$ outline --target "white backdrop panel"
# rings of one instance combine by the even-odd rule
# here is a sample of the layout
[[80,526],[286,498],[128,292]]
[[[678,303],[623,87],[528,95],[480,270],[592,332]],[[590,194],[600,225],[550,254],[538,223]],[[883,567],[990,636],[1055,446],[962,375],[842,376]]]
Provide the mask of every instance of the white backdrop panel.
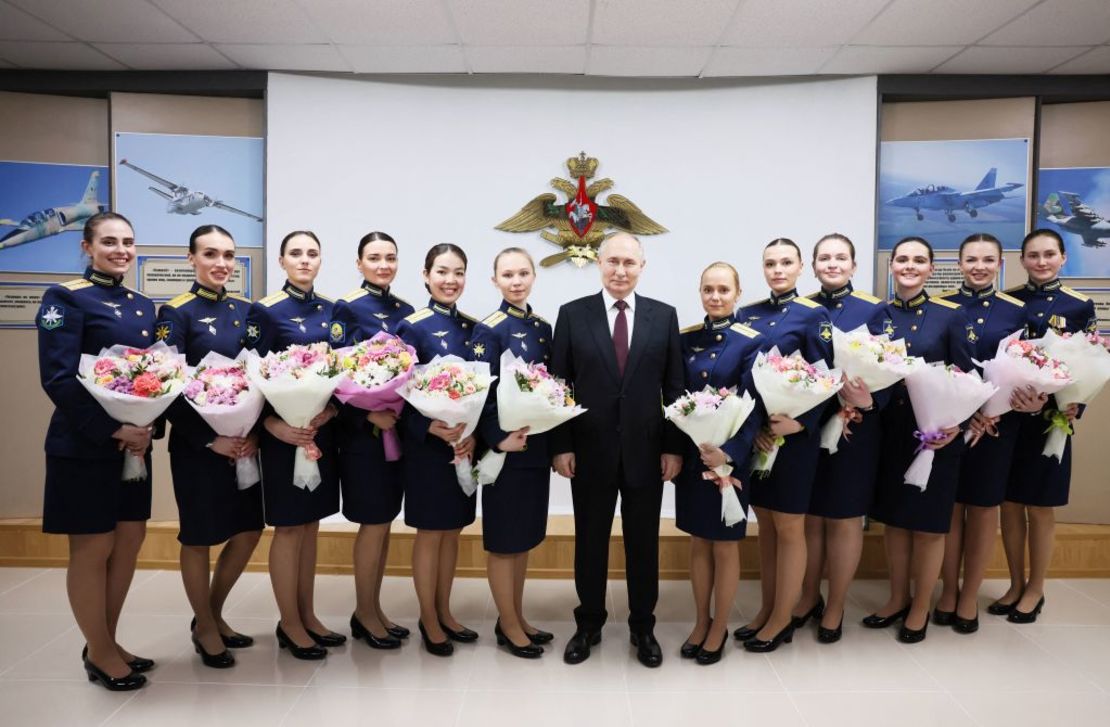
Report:
[[[615,180],[614,192],[628,197],[671,232],[644,238],[648,262],[638,292],[675,304],[683,326],[702,318],[696,285],[701,269],[718,258],[733,263],[741,273],[745,303],[767,296],[760,269],[760,250],[772,237],[787,236],[799,242],[806,256],[818,236],[835,230],[851,236],[860,251],[857,281],[872,281],[877,100],[875,77],[771,82],[651,82],[596,79],[349,79],[271,73],[267,94],[267,289],[276,290],[284,279],[275,262],[280,238],[291,229],[316,230],[323,242],[324,264],[316,286],[326,296],[340,296],[361,282],[354,266],[357,239],[372,228],[388,232],[400,242],[402,265],[394,289],[419,308],[426,300],[419,273],[425,251],[436,242],[453,241],[468,251],[471,275],[460,308],[479,318],[496,308],[500,299],[489,280],[493,255],[508,244],[526,247],[538,260],[558,250],[535,234],[507,234],[492,228],[548,187],[551,177],[569,177],[563,161],[583,150],[600,160],[597,176]],[[598,271],[564,264],[540,271],[531,303],[553,323],[560,303],[599,290]],[[552,481],[551,512],[570,513],[570,489],[565,481]],[[798,284],[803,292],[816,288],[811,271]],[[673,499],[668,485],[663,513],[673,515]]]

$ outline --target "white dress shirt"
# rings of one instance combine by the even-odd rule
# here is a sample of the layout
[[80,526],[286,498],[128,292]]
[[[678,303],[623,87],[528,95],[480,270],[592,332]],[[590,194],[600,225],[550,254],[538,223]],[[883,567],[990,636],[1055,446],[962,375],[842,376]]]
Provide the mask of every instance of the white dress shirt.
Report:
[[[604,287],[601,292],[605,306],[610,335],[612,337],[617,316],[619,312],[615,305],[617,299],[612,296]],[[629,349],[632,339],[633,331],[634,313],[636,305],[636,294],[633,292],[624,299],[628,306],[625,312],[627,323]]]

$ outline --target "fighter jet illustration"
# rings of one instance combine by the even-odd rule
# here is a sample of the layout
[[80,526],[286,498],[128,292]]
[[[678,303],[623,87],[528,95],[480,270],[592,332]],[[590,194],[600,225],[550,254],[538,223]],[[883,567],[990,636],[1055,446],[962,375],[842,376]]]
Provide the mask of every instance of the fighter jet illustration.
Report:
[[98,182],[101,171],[97,170],[91,173],[83,196],[79,202],[66,206],[53,207],[34,212],[18,222],[12,219],[0,219],[0,226],[16,227],[0,238],[0,249],[9,248],[41,239],[66,231],[81,231],[87,219],[100,212],[105,211],[107,207],[98,203]]
[[[1082,238],[1084,246],[1095,247],[1104,247],[1110,240],[1110,223],[1081,201],[1079,194],[1061,191],[1049,195],[1041,209],[1041,214],[1045,219],[1066,231],[1078,235]],[[1066,214],[1063,205],[1059,202],[1062,195],[1067,201],[1071,214]]]
[[917,189],[905,195],[888,200],[883,204],[914,209],[918,221],[924,220],[922,210],[940,210],[945,213],[949,222],[956,222],[955,210],[964,210],[972,218],[977,217],[978,209],[1000,201],[1006,197],[1006,193],[1025,185],[1012,182],[996,186],[997,169],[992,167],[973,191],[962,192],[948,186],[931,184]]
[[147,188],[167,201],[166,213],[199,215],[205,207],[213,207],[248,217],[259,222],[263,221],[262,217],[231,206],[219,200],[214,199],[201,191],[192,191],[186,186],[173,183],[123,159],[119,165],[125,166],[167,188],[169,192],[152,186]]

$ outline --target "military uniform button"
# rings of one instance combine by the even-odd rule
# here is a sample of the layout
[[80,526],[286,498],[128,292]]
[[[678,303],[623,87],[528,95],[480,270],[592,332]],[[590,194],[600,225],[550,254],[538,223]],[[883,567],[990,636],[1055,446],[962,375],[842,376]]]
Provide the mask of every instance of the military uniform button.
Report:
[[540,322],[537,320],[538,321],[534,321],[534,327],[538,327],[540,326]]
[[539,338],[539,343],[544,344],[542,343],[546,343],[546,342],[545,338]]
[[917,325],[911,325],[911,331],[915,331],[919,328],[918,327]]
[[149,335],[147,329],[146,331],[145,329],[141,331],[141,335],[145,337]]
[[1042,312],[1038,312],[1037,315],[1038,318],[1042,318],[1044,315],[1044,313]]
[[1054,296],[1050,296],[1052,295],[1048,296],[1047,295],[1047,300],[1050,302],[1054,300]]
[[230,304],[229,302],[228,307],[230,310],[234,310],[235,308],[234,304]]
[[916,315],[919,316],[923,315],[924,311],[922,309],[918,309],[920,310],[917,310]]
[[126,294],[127,299],[132,300],[134,297],[134,295],[130,292]]
[[711,353],[710,356],[711,359],[715,359],[717,356],[717,354],[715,353]]
[[323,305],[321,304],[319,304],[316,306],[316,310],[321,311],[323,310]]
[[708,372],[704,371],[702,371],[701,374],[701,376],[703,379],[708,378]]
[[136,315],[141,317],[143,314],[142,310],[136,310]]
[[400,308],[401,306],[400,302],[395,302],[394,304],[395,308]]
[[983,306],[985,307],[989,307],[990,305],[990,301],[986,300],[983,301]]
[[843,304],[841,303],[837,303],[836,306],[837,309],[839,309],[843,308]]
[[907,348],[913,347],[912,346],[912,342],[906,342],[906,344]]
[[984,319],[982,318],[978,318],[977,321],[978,324],[982,324],[984,323]]
[[468,323],[464,321],[462,324],[461,324],[464,329],[468,328]]
[[323,321],[320,323],[321,327],[327,327],[327,322]]
[[235,327],[239,327],[240,326],[240,322],[239,320],[236,320],[232,322]]
[[719,341],[723,340],[723,336],[721,334],[717,334],[715,337],[716,342],[717,341]]
[[776,323],[775,321],[772,321],[768,324],[773,327],[777,324]]

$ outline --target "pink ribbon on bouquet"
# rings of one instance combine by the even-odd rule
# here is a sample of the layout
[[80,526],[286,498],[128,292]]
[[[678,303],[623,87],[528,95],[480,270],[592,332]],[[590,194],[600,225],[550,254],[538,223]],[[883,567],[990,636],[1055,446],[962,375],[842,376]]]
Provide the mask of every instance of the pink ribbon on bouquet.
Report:
[[843,421],[842,434],[845,441],[849,441],[851,435],[851,431],[849,425],[855,423],[857,424],[863,421],[863,415],[859,410],[854,407],[845,406],[838,409],[837,416]]
[[702,479],[714,482],[722,491],[729,487],[734,486],[742,490],[743,488],[741,481],[730,475],[726,476],[719,476],[711,470],[702,471]]

